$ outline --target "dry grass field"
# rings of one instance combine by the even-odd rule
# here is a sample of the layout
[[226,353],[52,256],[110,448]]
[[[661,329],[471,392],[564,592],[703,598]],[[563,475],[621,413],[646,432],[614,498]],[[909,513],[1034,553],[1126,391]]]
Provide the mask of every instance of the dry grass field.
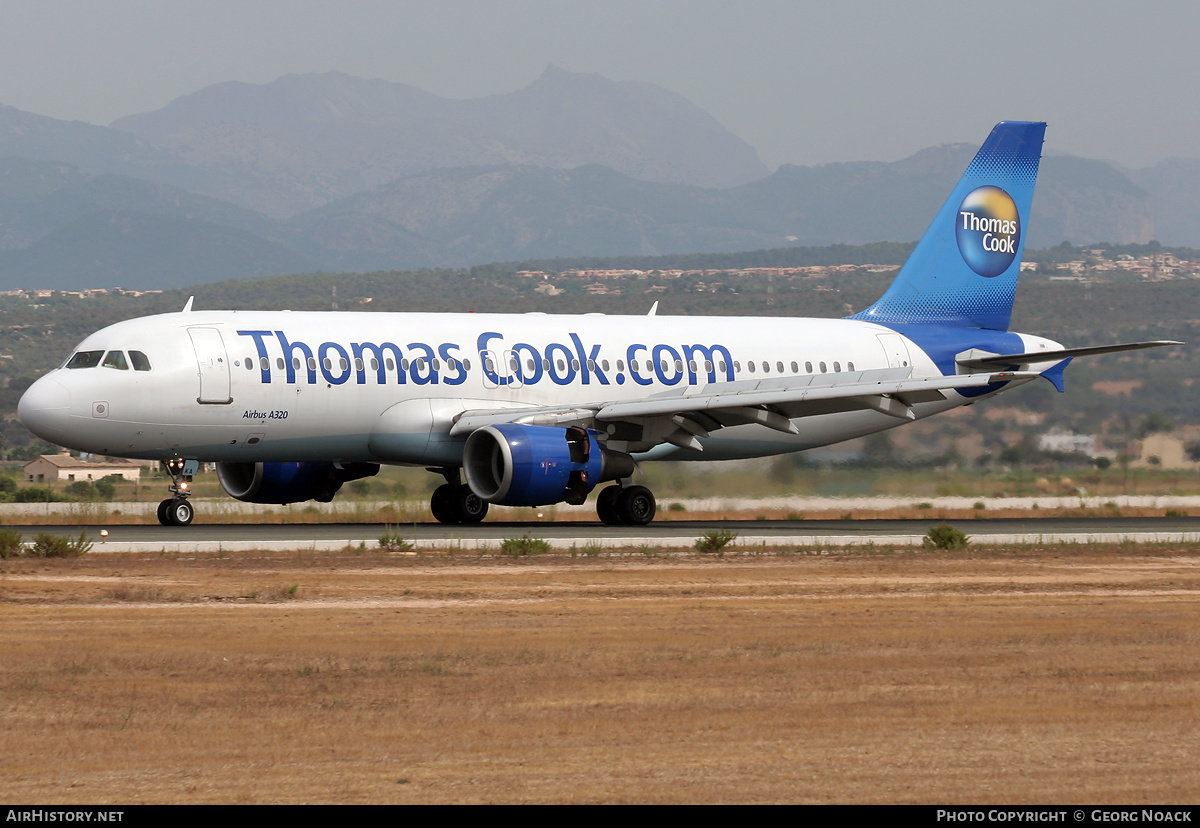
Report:
[[108,555],[66,561],[0,560],[0,778],[9,803],[679,802],[1187,803],[1200,797],[1200,548],[1124,547],[708,557],[631,555],[570,558],[391,557],[379,554],[244,554],[194,559]]

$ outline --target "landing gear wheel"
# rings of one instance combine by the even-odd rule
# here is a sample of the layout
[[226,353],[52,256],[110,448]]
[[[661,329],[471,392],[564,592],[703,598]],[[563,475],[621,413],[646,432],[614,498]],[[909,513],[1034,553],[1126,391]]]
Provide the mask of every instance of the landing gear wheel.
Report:
[[640,526],[648,525],[653,519],[656,513],[656,501],[651,491],[644,486],[632,486],[622,490],[617,503],[618,511],[626,524]]
[[454,524],[459,522],[454,503],[456,486],[445,484],[436,488],[431,497],[431,510],[435,519],[442,524]]
[[602,490],[596,499],[596,508],[599,519],[606,525],[623,525],[624,521],[618,507],[618,502],[622,491],[620,485],[613,485]]
[[183,499],[166,500],[159,508],[167,520],[165,525],[184,526],[190,525],[194,518],[194,509],[188,501]]
[[462,484],[454,488],[452,497],[453,503],[453,510],[459,523],[468,524],[478,523],[482,521],[488,512],[489,504],[473,492],[467,484]]
[[173,525],[168,515],[168,510],[173,501],[170,499],[166,499],[161,501],[157,508],[157,517],[160,524],[165,526],[169,525]]

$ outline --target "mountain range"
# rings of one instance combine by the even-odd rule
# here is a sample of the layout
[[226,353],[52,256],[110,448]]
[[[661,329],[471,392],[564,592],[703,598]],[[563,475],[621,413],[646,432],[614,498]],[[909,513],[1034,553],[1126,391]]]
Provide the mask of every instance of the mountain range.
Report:
[[[88,287],[165,288],[272,273],[414,269],[560,257],[736,251],[785,246],[910,240],[919,237],[977,148],[969,145],[934,146],[899,162],[859,162],[767,170],[753,148],[685,98],[650,85],[550,69],[524,90],[473,100],[450,100],[401,84],[331,73],[286,76],[268,84],[222,83],[175,100],[159,111],[124,117],[108,127],[58,120],[0,106],[0,287]],[[1048,155],[1043,162],[1027,245],[1158,240],[1171,245],[1200,246],[1200,160],[1173,159],[1140,171],[1065,155]]]

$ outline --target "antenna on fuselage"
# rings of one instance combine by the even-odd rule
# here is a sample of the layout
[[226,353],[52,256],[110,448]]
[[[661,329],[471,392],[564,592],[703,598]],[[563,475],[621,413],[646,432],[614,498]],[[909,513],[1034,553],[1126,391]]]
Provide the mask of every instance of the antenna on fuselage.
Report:
[[181,312],[186,313],[191,312],[194,298],[194,296],[189,296],[187,301]]
[[656,316],[656,312],[658,308],[659,302],[657,299],[653,304],[649,311],[647,315],[652,317]]

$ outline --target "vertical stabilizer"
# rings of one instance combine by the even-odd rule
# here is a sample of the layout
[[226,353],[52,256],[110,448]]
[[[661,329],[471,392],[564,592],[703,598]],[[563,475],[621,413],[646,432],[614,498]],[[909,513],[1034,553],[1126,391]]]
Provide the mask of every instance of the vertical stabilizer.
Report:
[[1003,122],[995,127],[887,292],[870,308],[850,318],[889,324],[933,324],[1008,330],[1046,125],[1042,122]]

